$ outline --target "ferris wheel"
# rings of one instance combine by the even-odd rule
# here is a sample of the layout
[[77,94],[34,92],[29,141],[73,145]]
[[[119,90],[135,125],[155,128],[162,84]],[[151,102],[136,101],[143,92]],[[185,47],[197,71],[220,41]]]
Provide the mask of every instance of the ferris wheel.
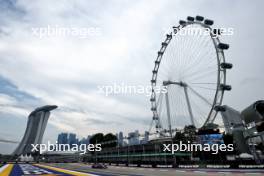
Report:
[[178,128],[182,128],[186,125],[193,125],[198,128],[204,127],[206,125],[214,122],[218,111],[222,111],[221,106],[223,100],[224,92],[231,90],[231,86],[226,84],[226,70],[232,68],[232,64],[225,61],[224,50],[228,49],[230,45],[220,42],[219,37],[221,34],[221,30],[211,28],[214,22],[201,16],[187,17],[186,21],[180,20],[179,25],[172,28],[171,32],[166,35],[166,39],[162,43],[156,59],[151,81],[152,90],[151,99],[151,110],[153,114],[152,122],[155,126],[157,133],[166,132],[171,132]]

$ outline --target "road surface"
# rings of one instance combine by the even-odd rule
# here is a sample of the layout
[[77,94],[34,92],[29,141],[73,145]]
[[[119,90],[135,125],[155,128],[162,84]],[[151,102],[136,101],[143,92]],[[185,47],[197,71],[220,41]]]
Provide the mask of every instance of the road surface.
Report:
[[93,174],[85,173],[74,171],[69,170],[60,168],[53,167],[40,164],[7,164],[0,167],[0,176],[21,176],[28,175],[33,176],[37,175],[54,176],[96,176]]

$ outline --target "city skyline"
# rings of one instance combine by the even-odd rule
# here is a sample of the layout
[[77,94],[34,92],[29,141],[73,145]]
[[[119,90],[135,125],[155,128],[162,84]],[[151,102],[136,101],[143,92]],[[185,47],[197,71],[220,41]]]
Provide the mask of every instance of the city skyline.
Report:
[[[149,97],[144,94],[126,94],[105,96],[99,92],[98,86],[118,84],[149,86],[155,57],[160,46],[160,42],[165,38],[165,32],[179,21],[189,15],[202,15],[215,20],[217,27],[234,28],[234,35],[220,37],[223,41],[230,44],[230,49],[226,53],[226,60],[233,63],[234,67],[227,76],[228,83],[232,85],[233,90],[225,94],[223,103],[239,111],[244,109],[255,101],[263,98],[264,79],[261,75],[264,63],[262,56],[262,47],[263,35],[260,35],[264,28],[263,24],[258,22],[262,20],[263,15],[259,13],[263,4],[262,0],[254,3],[237,1],[231,2],[227,1],[211,4],[210,0],[202,3],[194,1],[187,2],[179,1],[157,1],[150,6],[148,1],[138,1],[131,3],[127,1],[121,3],[111,2],[91,2],[88,8],[83,1],[73,2],[68,2],[63,5],[55,2],[41,1],[36,2],[22,1],[0,1],[0,8],[0,68],[0,138],[21,141],[29,113],[37,107],[47,104],[55,104],[60,107],[50,117],[44,137],[44,141],[50,140],[54,142],[61,131],[77,134],[82,137],[88,134],[94,134],[101,131],[105,133],[110,132],[115,133],[121,131],[125,133],[133,131],[135,126],[142,132],[148,128],[152,118],[150,107]],[[99,28],[100,34],[83,38],[72,36],[45,36],[41,38],[33,34],[32,28],[43,28],[48,26],[53,27]],[[15,148],[15,144],[6,144],[0,143],[0,153],[10,153]],[[41,8],[51,3],[57,10]],[[231,19],[230,12],[234,14]]]

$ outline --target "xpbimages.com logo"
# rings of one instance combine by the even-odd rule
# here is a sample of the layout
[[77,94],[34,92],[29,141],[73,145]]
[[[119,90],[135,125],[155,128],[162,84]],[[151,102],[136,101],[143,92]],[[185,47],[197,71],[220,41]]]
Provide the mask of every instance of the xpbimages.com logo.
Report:
[[152,92],[152,90],[157,93],[167,93],[167,90],[165,86],[161,86],[159,87],[157,86],[152,88],[152,87],[153,86],[135,85],[128,85],[124,83],[119,84],[115,83],[113,84],[107,85],[97,86],[98,90],[98,92],[105,95],[105,96],[121,94],[122,95],[142,95],[151,96]]
[[37,27],[33,27],[31,28],[32,32],[33,35],[41,39],[45,37],[63,37],[70,36],[84,39],[93,36],[100,36],[102,35],[102,31],[100,27],[76,27],[72,26],[68,27],[56,25],[54,26],[46,25],[48,26]]
[[75,144],[71,144],[73,145],[67,144],[58,144],[56,141],[56,144],[53,144],[48,141],[48,144],[31,144],[32,148],[31,151],[34,152],[38,152],[41,154],[43,154],[45,152],[79,152],[82,154],[84,154],[88,152],[94,151],[98,152],[102,150],[101,144],[79,144],[81,145]]
[[171,32],[171,28],[163,28],[164,34],[164,35],[172,33],[170,34],[174,35],[187,36],[199,36],[203,35],[206,36],[210,36],[211,34],[212,38],[215,38],[221,36],[219,35],[224,36],[229,36],[234,35],[234,28],[231,27],[227,28],[216,28],[212,29],[208,28],[203,28],[196,26],[195,28],[194,26],[192,27],[185,28],[181,27],[177,28],[173,28],[172,32]]
[[176,152],[194,152],[201,151],[210,152],[213,154],[218,154],[220,150],[221,151],[223,152],[226,151],[234,151],[234,147],[233,144],[227,144],[229,145],[223,144],[198,144],[190,143],[190,141],[186,142],[188,143],[184,143],[181,141],[180,140],[179,144],[163,144],[163,152],[170,152],[173,154]]

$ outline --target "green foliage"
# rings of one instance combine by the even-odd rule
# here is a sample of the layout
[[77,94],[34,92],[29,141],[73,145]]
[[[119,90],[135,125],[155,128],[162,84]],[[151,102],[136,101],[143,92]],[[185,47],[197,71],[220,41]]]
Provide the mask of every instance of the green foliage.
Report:
[[98,133],[94,135],[93,135],[90,140],[90,143],[93,144],[102,144],[102,148],[116,147],[117,145],[117,138],[114,134],[110,133],[109,133],[105,135],[102,133]]
[[103,142],[104,138],[104,137],[103,133],[97,133],[95,134],[91,137],[90,142],[92,144],[98,144]]
[[191,143],[195,141],[196,141],[196,130],[197,130],[195,126],[193,125],[188,125],[190,126],[185,126],[184,129],[184,133],[185,139],[186,141],[190,141]]
[[185,139],[184,133],[180,132],[176,132],[176,133],[173,140],[175,144],[176,143],[179,143],[181,140],[183,142],[187,142],[186,137]]
[[111,133],[109,133],[105,135],[104,138],[103,142],[105,142],[105,144],[103,144],[104,149],[105,148],[112,147],[116,147],[117,145],[117,137]]

